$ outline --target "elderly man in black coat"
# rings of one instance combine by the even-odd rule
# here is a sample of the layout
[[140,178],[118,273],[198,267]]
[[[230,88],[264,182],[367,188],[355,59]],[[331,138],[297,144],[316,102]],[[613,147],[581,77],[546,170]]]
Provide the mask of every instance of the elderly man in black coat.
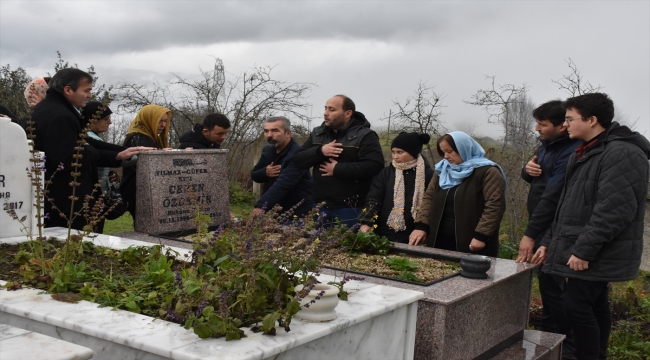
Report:
[[[98,183],[97,166],[116,167],[121,165],[121,160],[125,160],[148,148],[136,147],[127,149],[123,147],[84,137],[85,123],[79,111],[91,97],[92,84],[93,78],[87,73],[78,69],[69,68],[58,71],[50,81],[46,98],[35,106],[32,117],[35,128],[35,149],[45,152],[45,181],[50,180],[45,200],[45,227],[60,226],[83,230],[90,220],[84,216],[83,207],[86,196],[96,197],[95,184]],[[79,146],[83,146],[79,153],[82,157],[77,162],[82,166],[75,166],[75,155]],[[94,201],[90,201],[89,205],[92,209]],[[77,184],[72,186],[74,180]]]
[[300,147],[291,136],[290,120],[283,116],[276,116],[265,119],[264,128],[264,135],[269,144],[263,149],[261,157],[251,172],[251,179],[258,183],[263,183],[263,194],[254,206],[253,215],[260,215],[264,209],[268,210],[279,204],[284,212],[295,206],[294,215],[303,216],[315,206],[312,195],[312,177],[308,169],[299,169],[293,162],[293,156]]

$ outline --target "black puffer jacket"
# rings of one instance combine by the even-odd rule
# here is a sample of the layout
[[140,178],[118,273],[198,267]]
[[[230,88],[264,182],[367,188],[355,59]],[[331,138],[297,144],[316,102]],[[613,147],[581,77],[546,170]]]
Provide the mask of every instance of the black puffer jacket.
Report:
[[[299,150],[294,154],[294,162],[299,169],[307,169],[313,167],[313,195],[316,203],[325,202],[325,208],[338,208],[361,207],[365,200],[373,178],[384,166],[384,158],[377,134],[370,128],[370,124],[362,113],[356,111],[347,125],[336,132],[323,124],[313,130],[310,136]],[[337,163],[334,169],[334,176],[323,177],[318,166],[329,159],[321,151],[322,146],[335,140],[343,144],[343,152],[335,159]]]
[[[565,183],[551,231],[544,236],[541,245],[548,247],[547,258],[542,271],[564,277],[575,278],[591,281],[626,281],[638,277],[643,245],[643,222],[648,188],[650,149],[650,142],[641,135],[615,122],[599,136],[597,142],[579,160],[576,152],[570,157]],[[566,264],[572,255],[589,262],[588,269],[581,271],[571,270]]]
[[[396,171],[394,166],[391,164],[382,170],[379,174],[375,176],[368,194],[364,208],[359,220],[361,224],[372,226],[377,224],[377,228],[373,232],[379,235],[387,237],[390,241],[404,243],[408,243],[410,234],[414,229],[414,221],[411,210],[415,188],[416,170],[415,168],[403,171],[405,195],[404,208],[404,217],[406,230],[397,232],[389,227],[387,223],[388,218],[394,206],[394,191]],[[425,190],[433,177],[434,171],[425,160]],[[376,219],[373,217],[377,215]]]
[[191,147],[195,149],[219,149],[221,145],[209,142],[205,137],[202,132],[204,126],[201,124],[196,124],[193,129],[189,131],[184,134],[179,138],[180,142],[179,149],[185,149]]

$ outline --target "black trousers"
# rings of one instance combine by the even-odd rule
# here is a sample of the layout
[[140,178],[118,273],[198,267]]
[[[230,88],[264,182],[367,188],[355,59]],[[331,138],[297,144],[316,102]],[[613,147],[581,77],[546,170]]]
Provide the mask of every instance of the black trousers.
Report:
[[564,304],[566,317],[570,324],[574,336],[575,350],[575,355],[578,360],[597,359],[605,360],[607,356],[608,341],[611,329],[611,312],[608,297],[608,283],[600,281],[589,281],[572,278],[568,278],[565,283]]
[[541,295],[543,308],[541,318],[541,331],[556,333],[567,336],[563,343],[562,354],[562,359],[573,359],[575,351],[574,342],[570,324],[565,314],[564,302],[565,292],[565,278],[543,272],[538,269],[538,273],[539,287]]

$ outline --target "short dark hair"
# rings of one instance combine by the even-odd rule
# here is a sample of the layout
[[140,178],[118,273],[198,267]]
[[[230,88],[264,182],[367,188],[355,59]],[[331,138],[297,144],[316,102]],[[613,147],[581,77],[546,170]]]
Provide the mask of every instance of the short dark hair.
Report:
[[50,80],[48,84],[50,89],[51,88],[60,93],[63,93],[63,91],[66,86],[70,86],[74,92],[77,90],[83,78],[92,84],[94,79],[91,75],[86,72],[79,69],[73,68],[67,68],[58,71]]
[[610,126],[615,114],[613,101],[604,93],[589,93],[567,99],[563,104],[563,109],[574,109],[580,113],[582,117],[588,118],[592,116],[595,116],[600,125],[606,128]]
[[340,97],[343,99],[343,103],[342,107],[343,111],[347,111],[350,110],[353,112],[357,111],[356,110],[355,103],[348,97],[344,95],[338,94],[340,95],[335,95],[335,97]]
[[450,134],[446,134],[438,138],[436,148],[437,146],[437,152],[440,156],[444,158],[444,152],[440,149],[440,144],[442,141],[446,141],[453,150],[457,153],[458,153],[458,151],[455,142],[453,138]]
[[211,113],[206,116],[203,120],[203,127],[209,131],[213,129],[216,126],[226,129],[230,128],[231,124],[229,119],[223,114],[219,113]]
[[561,104],[563,104],[561,100],[552,100],[541,105],[532,111],[532,115],[536,120],[540,121],[547,120],[551,122],[554,126],[558,126],[564,123],[565,119],[566,111]]

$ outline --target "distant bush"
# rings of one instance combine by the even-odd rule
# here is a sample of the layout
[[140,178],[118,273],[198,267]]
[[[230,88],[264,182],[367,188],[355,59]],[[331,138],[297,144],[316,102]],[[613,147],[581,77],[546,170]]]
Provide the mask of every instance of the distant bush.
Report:
[[254,193],[249,190],[245,189],[239,182],[235,181],[229,181],[229,188],[230,204],[235,205],[253,205],[257,201],[257,197]]

